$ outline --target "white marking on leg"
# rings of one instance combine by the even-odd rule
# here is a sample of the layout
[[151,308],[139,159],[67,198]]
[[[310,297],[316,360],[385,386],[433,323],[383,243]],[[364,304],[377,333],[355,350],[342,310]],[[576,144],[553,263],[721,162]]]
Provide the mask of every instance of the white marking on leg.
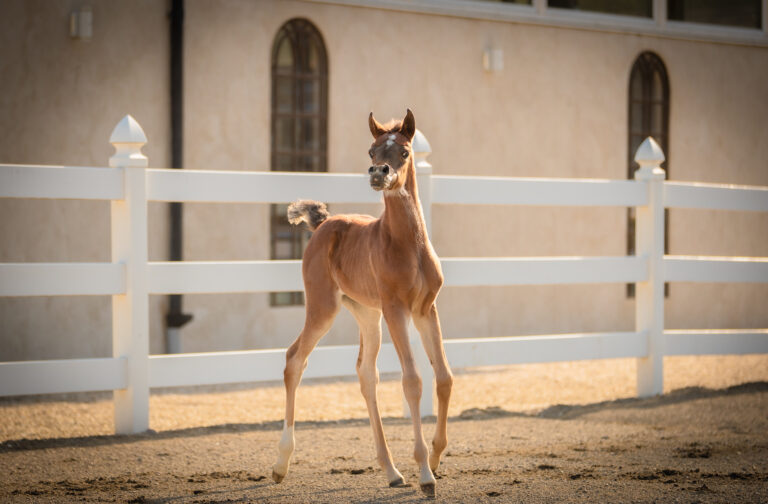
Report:
[[285,422],[281,439],[278,446],[279,453],[278,460],[273,469],[278,475],[283,476],[287,474],[290,458],[295,448],[294,426],[288,426]]
[[436,484],[436,481],[433,472],[427,465],[423,465],[420,469],[420,485]]

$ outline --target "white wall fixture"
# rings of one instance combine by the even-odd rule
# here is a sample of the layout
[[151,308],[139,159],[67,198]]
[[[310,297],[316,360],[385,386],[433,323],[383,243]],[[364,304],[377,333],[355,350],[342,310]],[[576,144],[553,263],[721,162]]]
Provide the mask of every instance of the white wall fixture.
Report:
[[484,71],[494,73],[502,71],[504,67],[503,50],[488,47],[484,50],[482,59]]
[[72,38],[84,41],[90,41],[93,33],[93,12],[91,6],[85,5],[70,14],[70,35]]

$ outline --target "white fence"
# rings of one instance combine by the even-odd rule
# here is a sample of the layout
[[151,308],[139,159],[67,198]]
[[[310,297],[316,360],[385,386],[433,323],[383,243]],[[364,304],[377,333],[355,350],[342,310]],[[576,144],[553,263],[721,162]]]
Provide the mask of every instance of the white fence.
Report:
[[[107,390],[114,390],[116,433],[141,432],[149,427],[149,388],[279,380],[283,373],[285,349],[166,355],[149,355],[148,295],[157,294],[293,291],[302,289],[300,261],[149,262],[147,255],[147,201],[282,203],[309,196],[330,203],[377,203],[379,195],[370,190],[364,174],[315,174],[147,169],[148,160],[140,153],[147,137],[132,117],[126,116],[116,127],[110,140],[116,149],[108,167],[0,165],[0,198],[58,198],[111,200],[111,263],[0,263],[0,296],[112,295],[113,357],[0,363],[0,396]],[[611,358],[638,358],[637,390],[640,397],[662,393],[662,355],[767,353],[768,330],[664,331],[664,282],[768,282],[768,258],[688,257],[664,255],[664,208],[698,208],[768,212],[768,188],[664,182],[663,153],[650,138],[639,148],[635,158],[641,166],[634,181],[435,176],[426,158],[430,148],[420,133],[414,144],[421,197],[429,227],[432,204],[479,204],[637,207],[635,257],[442,258],[446,286],[483,286],[602,283],[636,283],[636,324],[634,332],[553,335],[549,336],[446,339],[446,356],[454,368],[490,365]],[[319,346],[311,356],[305,377],[355,376],[357,346]],[[378,363],[383,373],[400,371],[392,344],[384,344]],[[422,351],[418,361],[424,377],[432,375]],[[432,412],[432,395],[425,392],[421,411]]]

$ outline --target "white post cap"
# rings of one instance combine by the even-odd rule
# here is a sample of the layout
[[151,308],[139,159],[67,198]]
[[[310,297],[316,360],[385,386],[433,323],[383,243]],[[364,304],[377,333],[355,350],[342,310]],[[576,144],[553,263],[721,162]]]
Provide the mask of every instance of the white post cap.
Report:
[[110,158],[110,167],[127,166],[141,166],[146,167],[148,164],[147,157],[142,154],[141,149],[147,142],[147,138],[142,128],[136,120],[130,115],[125,115],[115,127],[110,137],[110,143],[115,147],[116,151]]
[[665,176],[664,170],[660,167],[661,163],[665,161],[665,156],[660,146],[653,138],[649,136],[642,143],[638,148],[635,154],[634,160],[641,166],[635,173],[635,178],[656,178]]
[[423,133],[417,128],[414,137],[412,141],[412,147],[415,155],[423,154],[424,158],[432,152],[431,147],[429,143]]
[[428,155],[432,152],[430,144],[422,132],[418,129],[416,129],[414,137],[412,141],[412,145],[415,161],[417,171],[431,170],[432,166],[426,159]]

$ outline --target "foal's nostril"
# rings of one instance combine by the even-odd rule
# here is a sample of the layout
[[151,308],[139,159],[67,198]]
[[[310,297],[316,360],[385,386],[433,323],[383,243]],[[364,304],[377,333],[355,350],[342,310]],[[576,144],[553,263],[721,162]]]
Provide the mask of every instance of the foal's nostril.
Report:
[[375,168],[376,167],[373,166],[369,167],[368,172],[369,174],[373,174],[375,170]]
[[383,174],[385,174],[385,175],[389,173],[389,167],[385,165],[382,170]]

